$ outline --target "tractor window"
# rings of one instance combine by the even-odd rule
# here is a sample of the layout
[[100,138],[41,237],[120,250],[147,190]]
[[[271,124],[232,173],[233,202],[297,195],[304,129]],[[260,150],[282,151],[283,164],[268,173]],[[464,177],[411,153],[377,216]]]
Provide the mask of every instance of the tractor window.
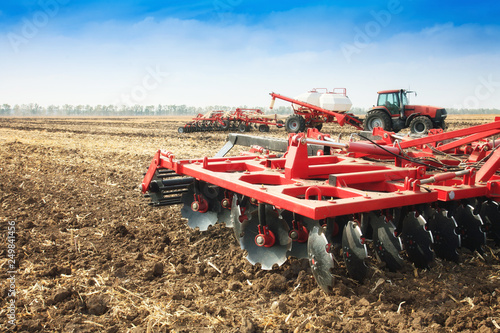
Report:
[[408,100],[406,94],[407,93],[402,93],[402,104],[404,105],[408,105]]
[[384,106],[387,100],[387,94],[379,94],[377,106]]
[[380,94],[378,100],[378,106],[384,106],[388,109],[391,114],[398,114],[399,112],[399,104],[400,106],[399,100],[398,93],[383,93],[385,94]]

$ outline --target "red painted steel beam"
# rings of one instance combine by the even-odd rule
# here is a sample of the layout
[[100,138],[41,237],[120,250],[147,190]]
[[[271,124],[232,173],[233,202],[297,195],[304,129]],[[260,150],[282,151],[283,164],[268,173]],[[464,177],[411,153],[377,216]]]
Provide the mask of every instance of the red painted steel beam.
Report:
[[152,179],[153,178],[158,165],[159,165],[161,158],[160,160],[161,152],[159,149],[155,154],[152,160],[140,187],[142,193],[145,194],[149,189],[150,184]]
[[407,177],[411,178],[416,179],[418,174],[418,169],[416,168],[407,169],[403,168],[397,168],[392,170],[388,169],[383,170],[358,172],[352,172],[341,174],[331,174],[329,178],[329,182],[331,186],[346,187],[358,184],[372,182],[386,182],[398,180],[403,180]]
[[404,141],[400,143],[402,149],[413,147],[425,144],[443,141],[459,137],[473,135],[473,134],[486,132],[492,130],[500,130],[500,121],[495,121],[490,123],[453,131],[440,134],[433,135],[422,138]]
[[447,144],[441,145],[437,147],[437,150],[442,151],[444,152],[461,146],[484,138],[499,134],[500,130],[490,130],[488,131],[482,132],[475,134],[469,136],[449,143]]
[[[385,193],[379,192],[369,192],[348,188],[339,188],[331,186],[321,186],[321,183],[304,181],[295,183],[291,185],[279,185],[251,184],[243,181],[242,173],[219,173],[206,170],[200,165],[184,165],[185,174],[236,193],[243,194],[260,202],[264,202],[316,220],[324,218],[403,206],[434,202],[438,197],[438,191],[429,193],[423,190],[419,192],[405,191]],[[333,200],[307,200],[302,197],[297,197],[297,193],[305,193],[310,186],[322,188],[325,198],[333,197]]]
[[480,168],[476,174],[476,180],[480,182],[484,182],[489,181],[492,176],[499,170],[500,166],[500,149],[497,149],[496,151],[489,156],[489,158],[485,164]]

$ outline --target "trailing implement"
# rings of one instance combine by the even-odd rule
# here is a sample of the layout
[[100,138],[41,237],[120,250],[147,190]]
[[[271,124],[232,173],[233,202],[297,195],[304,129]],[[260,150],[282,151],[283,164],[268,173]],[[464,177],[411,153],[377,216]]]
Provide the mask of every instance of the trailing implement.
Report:
[[[375,128],[373,134],[378,140],[363,138],[359,141],[339,142],[313,128],[306,133],[290,134],[288,140],[230,134],[228,142],[215,157],[184,160],[177,159],[172,152],[157,151],[141,184],[141,190],[150,199],[153,206],[184,204],[181,211],[190,227],[204,230],[218,222],[233,228],[236,239],[252,264],[260,264],[263,270],[281,265],[290,257],[307,258],[319,287],[328,292],[333,287],[334,279],[332,272],[337,256],[342,256],[349,277],[361,281],[367,274],[366,260],[371,252],[390,270],[400,270],[406,258],[418,268],[427,268],[435,256],[458,262],[460,247],[481,253],[488,237],[500,242],[500,212],[498,202],[500,198],[500,141],[488,138],[500,134],[500,118],[494,122],[448,133],[437,132],[419,139],[402,138],[380,128]],[[234,145],[250,146],[249,150],[233,157],[225,157]]]
[[223,111],[219,110],[215,111],[211,111],[205,114],[199,114],[188,123],[178,128],[178,133],[204,132],[209,131],[231,131],[247,132],[251,130],[254,125],[260,132],[269,132],[271,126],[283,127],[285,122],[277,115],[266,115],[259,109],[244,109],[238,108],[233,111]]
[[[304,132],[308,128],[314,128],[321,130],[324,123],[337,123],[341,126],[348,124],[358,129],[363,129],[361,120],[353,114],[347,112],[352,106],[350,99],[347,97],[345,88],[336,88],[330,92],[325,88],[316,88],[306,93],[293,98],[271,92],[272,100],[270,109],[273,109],[275,100],[278,99],[291,102],[294,113],[287,118],[285,124],[285,129],[290,133]],[[324,89],[326,93],[319,93],[319,89]]]

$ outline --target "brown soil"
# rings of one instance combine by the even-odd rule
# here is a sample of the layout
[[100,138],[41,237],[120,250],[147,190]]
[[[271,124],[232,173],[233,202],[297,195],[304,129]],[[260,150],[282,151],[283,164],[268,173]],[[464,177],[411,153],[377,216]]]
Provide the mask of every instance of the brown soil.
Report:
[[[462,251],[460,264],[437,260],[430,270],[416,270],[409,264],[402,272],[389,273],[373,258],[370,262],[370,275],[361,285],[347,278],[343,265],[339,261],[336,285],[331,295],[327,295],[316,285],[306,261],[291,260],[276,270],[264,271],[250,265],[235,242],[231,230],[218,225],[203,233],[189,229],[180,214],[180,206],[153,208],[141,197],[138,186],[155,151],[160,148],[172,151],[181,158],[213,156],[225,141],[226,133],[207,133],[177,134],[177,128],[184,120],[177,118],[0,118],[0,220],[1,224],[0,271],[1,331],[56,332],[389,332],[500,332],[500,264],[498,248],[489,243],[484,255]],[[8,221],[14,221],[16,229],[16,327],[9,325],[6,317],[9,288],[7,233]],[[449,119],[450,129],[490,121],[478,116]],[[344,136],[350,134],[350,128],[327,125],[324,131],[337,135],[342,128]],[[286,138],[284,130],[273,129],[268,135]]]

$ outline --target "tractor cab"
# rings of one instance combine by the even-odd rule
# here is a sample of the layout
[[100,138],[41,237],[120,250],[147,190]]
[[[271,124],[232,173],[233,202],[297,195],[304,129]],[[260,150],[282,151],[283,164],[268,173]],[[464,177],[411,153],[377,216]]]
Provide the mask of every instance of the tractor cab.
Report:
[[404,112],[405,106],[408,105],[407,93],[416,93],[413,91],[407,91],[403,89],[398,90],[390,90],[382,91],[378,92],[378,96],[377,107],[384,107],[388,110],[391,117],[399,117],[401,114],[401,118],[405,119]]

